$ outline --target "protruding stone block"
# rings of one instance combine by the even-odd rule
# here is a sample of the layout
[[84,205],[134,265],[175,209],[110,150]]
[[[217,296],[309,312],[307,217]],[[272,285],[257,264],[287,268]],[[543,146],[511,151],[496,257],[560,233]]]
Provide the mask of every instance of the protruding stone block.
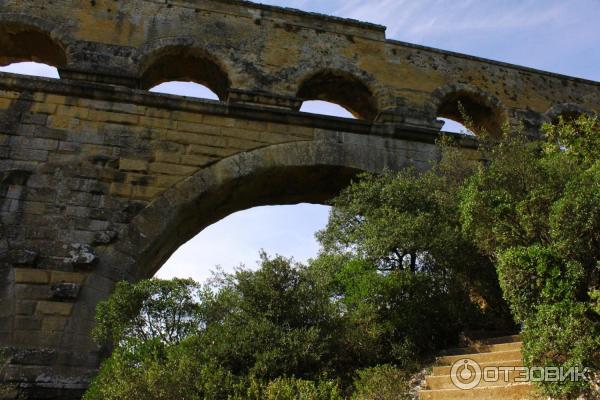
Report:
[[34,264],[36,259],[37,259],[38,253],[32,250],[22,249],[12,250],[10,253],[10,257],[13,264],[22,265],[30,265]]
[[69,252],[69,257],[65,259],[65,263],[70,263],[75,266],[89,266],[96,261],[96,256],[93,251],[92,247],[86,244],[79,243],[75,243],[71,245],[71,249]]
[[52,298],[58,300],[73,300],[77,298],[80,289],[80,285],[75,283],[58,283],[51,286]]

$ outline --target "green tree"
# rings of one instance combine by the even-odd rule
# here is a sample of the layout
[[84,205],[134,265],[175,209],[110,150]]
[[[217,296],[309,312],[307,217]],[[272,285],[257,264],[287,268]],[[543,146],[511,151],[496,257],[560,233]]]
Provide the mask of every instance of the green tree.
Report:
[[339,297],[365,338],[357,343],[367,343],[374,351],[367,353],[371,358],[367,364],[392,363],[406,366],[410,361],[417,360],[437,349],[455,344],[461,331],[480,328],[507,330],[514,329],[507,306],[502,297],[492,259],[479,251],[462,230],[458,204],[461,185],[476,169],[477,163],[466,158],[456,148],[447,143],[441,143],[441,159],[428,173],[409,170],[377,176],[364,175],[336,198],[326,229],[317,235],[323,246],[323,252],[315,262],[318,267],[333,274],[337,280]]
[[[516,320],[523,324],[524,352],[529,366],[576,366],[597,369],[600,365],[600,319],[596,301],[599,284],[600,236],[600,127],[597,117],[582,116],[574,120],[560,119],[557,124],[544,126],[544,140],[536,140],[520,132],[506,132],[500,141],[487,143],[482,149],[482,158],[488,161],[467,182],[462,191],[460,205],[463,230],[481,250],[497,261],[500,282]],[[588,390],[589,386],[567,382],[547,383],[541,386],[547,394],[564,398],[574,398]]]
[[162,281],[153,279],[135,284],[121,283],[109,300],[99,305],[97,313],[96,339],[115,346],[113,353],[103,364],[101,371],[86,395],[86,399],[207,399],[252,398],[253,393],[275,393],[285,385],[276,379],[287,377],[300,380],[287,382],[293,390],[309,390],[312,386],[304,381],[314,381],[315,397],[307,391],[306,398],[323,399],[335,398],[333,390],[326,397],[327,376],[336,377],[344,374],[337,360],[338,354],[348,357],[343,350],[343,316],[323,280],[311,270],[282,257],[269,258],[262,253],[260,270],[252,271],[241,269],[232,274],[223,274],[209,287],[201,287],[189,280]]
[[410,374],[405,371],[391,365],[382,365],[357,371],[357,377],[354,383],[354,392],[352,396],[352,400],[408,400],[412,399],[410,383],[411,378]]
[[201,294],[199,285],[190,279],[177,279],[169,280],[149,279],[136,284],[131,284],[127,282],[119,282],[110,298],[106,301],[99,303],[96,313],[96,324],[92,335],[99,343],[113,347],[127,342],[158,341],[165,343],[175,343],[195,332],[202,322],[202,307],[198,300]]

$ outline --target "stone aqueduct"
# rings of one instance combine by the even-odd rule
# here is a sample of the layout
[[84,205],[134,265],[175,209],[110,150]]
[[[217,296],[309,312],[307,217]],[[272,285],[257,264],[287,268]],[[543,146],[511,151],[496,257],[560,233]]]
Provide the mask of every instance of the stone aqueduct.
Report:
[[[116,281],[151,277],[177,247],[210,224],[235,211],[259,205],[327,201],[358,172],[408,167],[425,168],[437,155],[434,142],[440,134],[439,116],[460,120],[459,100],[476,122],[494,133],[503,123],[522,123],[531,130],[563,113],[600,112],[600,83],[385,39],[385,27],[354,21],[232,0],[105,0],[77,1],[4,0],[0,2],[0,65],[32,59],[58,67],[61,81],[0,73],[0,346],[5,348],[5,363],[0,380],[16,385],[21,398],[78,398],[98,367],[100,350],[89,338],[96,303],[109,295]],[[208,86],[221,98],[218,103],[150,93],[145,89],[169,80],[191,80]],[[303,100],[318,99],[340,104],[358,117],[356,121],[297,112]],[[475,141],[465,137],[459,139],[467,149]]]

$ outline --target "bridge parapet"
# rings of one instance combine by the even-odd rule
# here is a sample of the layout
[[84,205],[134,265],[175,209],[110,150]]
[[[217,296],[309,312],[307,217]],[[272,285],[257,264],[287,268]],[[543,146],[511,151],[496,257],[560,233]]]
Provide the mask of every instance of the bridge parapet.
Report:
[[336,102],[366,121],[417,123],[422,126],[436,127],[436,117],[461,118],[455,103],[460,101],[478,124],[495,130],[505,122],[516,124],[522,119],[533,131],[545,120],[547,111],[565,104],[575,104],[590,112],[599,112],[600,87],[598,83],[508,64],[386,39],[385,27],[356,21],[241,1],[197,0],[177,1],[135,0],[127,2],[100,0],[76,2],[57,0],[50,5],[32,1],[6,0],[0,7],[0,42],[3,52],[0,63],[34,59],[58,66],[62,78],[104,83],[147,89],[166,80],[193,80],[208,86],[225,102],[257,103],[267,106],[298,110],[303,100],[317,99]]

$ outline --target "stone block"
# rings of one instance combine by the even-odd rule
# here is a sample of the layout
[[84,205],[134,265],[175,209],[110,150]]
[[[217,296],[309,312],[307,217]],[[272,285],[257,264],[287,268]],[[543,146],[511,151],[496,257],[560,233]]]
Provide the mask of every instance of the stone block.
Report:
[[67,323],[68,318],[64,317],[48,316],[42,319],[41,328],[44,331],[63,331]]
[[103,244],[105,245],[111,243],[117,236],[117,232],[115,231],[110,230],[106,230],[104,231],[99,231],[94,234],[94,239],[93,243],[96,244]]
[[35,316],[16,316],[15,319],[15,326],[14,324],[16,330],[39,330],[42,325],[42,318]]
[[150,172],[163,174],[170,175],[181,175],[185,176],[193,174],[198,168],[178,164],[174,164],[162,163],[155,162],[150,165]]
[[205,166],[219,159],[217,158],[208,156],[198,155],[185,155],[181,157],[181,162],[186,165],[189,165],[198,167]]
[[146,200],[150,201],[160,195],[166,189],[162,188],[153,186],[134,186],[132,193],[132,198],[137,199]]
[[129,159],[125,158],[121,158],[119,161],[119,169],[124,171],[145,172],[148,170],[148,162],[144,160]]
[[15,283],[48,284],[50,280],[50,275],[49,271],[36,269],[26,268],[15,268],[14,272],[15,274]]
[[75,283],[80,285],[84,282],[87,275],[83,273],[75,272],[51,271],[50,284],[65,283]]
[[33,300],[20,300],[16,302],[15,307],[15,311],[16,315],[33,315],[35,311],[35,309],[37,302]]
[[132,190],[132,185],[128,184],[119,183],[113,182],[110,186],[109,194],[122,197],[127,197],[131,196]]
[[167,139],[176,143],[191,144],[205,145],[209,146],[224,147],[226,146],[226,139],[221,136],[221,129],[219,128],[212,134],[193,133],[189,132],[172,131],[168,131],[167,135]]
[[73,303],[60,302],[54,301],[39,301],[36,308],[36,314],[47,315],[63,316],[67,316],[71,315],[73,308]]
[[33,264],[38,256],[38,254],[36,251],[25,249],[12,249],[9,254],[11,259],[14,264]]
[[15,298],[18,300],[46,300],[52,298],[52,293],[49,285],[29,284],[16,284],[14,288],[15,292]]

